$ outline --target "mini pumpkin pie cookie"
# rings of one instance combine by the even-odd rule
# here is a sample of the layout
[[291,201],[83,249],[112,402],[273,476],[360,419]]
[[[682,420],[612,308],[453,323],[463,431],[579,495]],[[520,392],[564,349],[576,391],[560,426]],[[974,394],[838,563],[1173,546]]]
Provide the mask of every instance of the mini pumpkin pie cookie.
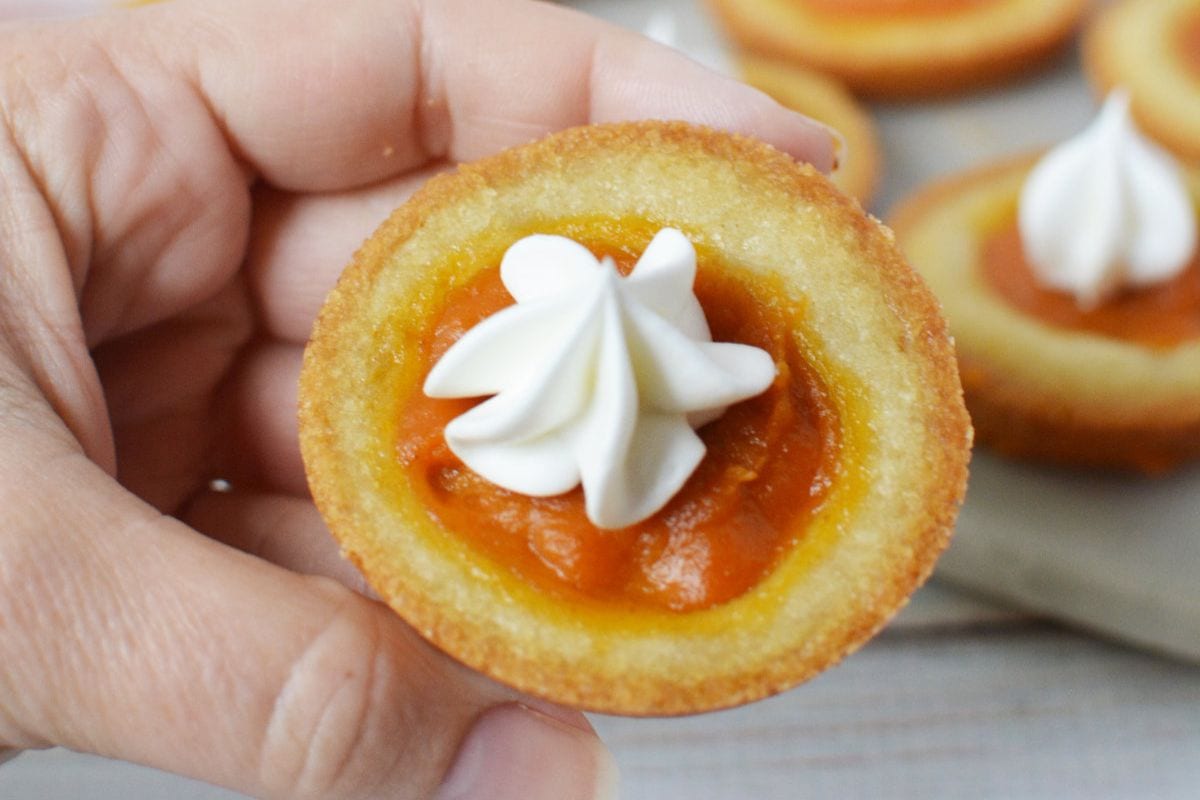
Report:
[[837,154],[838,166],[831,178],[836,187],[868,206],[879,180],[882,161],[875,124],[866,110],[836,81],[823,74],[780,60],[743,55],[738,60],[740,74],[744,81],[765,92],[783,105],[805,114],[835,129],[842,136],[844,145]]
[[956,92],[1024,72],[1059,50],[1074,32],[1087,6],[1087,0],[708,0],[736,43],[751,53],[787,59],[836,76],[856,93],[882,98],[922,97]]
[[900,256],[887,231],[812,169],[761,143],[679,123],[644,122],[572,129],[434,178],[370,238],[328,298],[306,353],[300,388],[301,445],[314,498],[343,549],[383,599],[427,639],[463,663],[527,692],[586,709],[638,715],[689,713],[747,702],[790,687],[838,661],[881,627],[929,572],[948,539],[964,488],[970,434],[949,339],[934,300]]
[[1134,117],[1147,133],[1189,162],[1200,163],[1200,0],[1122,0],[1105,9],[1086,31],[1084,53],[1085,66],[1094,83],[1106,91],[1120,85],[1132,93]]
[[1196,222],[1200,185],[1195,174],[1184,175],[1164,152],[1139,138],[1130,120],[1127,96],[1116,93],[1092,128],[1038,160],[1031,158],[988,167],[932,185],[905,202],[892,219],[901,246],[941,300],[956,341],[967,402],[980,441],[1012,456],[1158,474],[1200,455],[1200,259],[1197,255]]

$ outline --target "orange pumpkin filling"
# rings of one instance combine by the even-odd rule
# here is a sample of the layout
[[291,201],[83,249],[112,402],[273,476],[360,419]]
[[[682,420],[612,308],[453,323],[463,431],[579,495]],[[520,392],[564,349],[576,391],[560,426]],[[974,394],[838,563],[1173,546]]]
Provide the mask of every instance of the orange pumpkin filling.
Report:
[[[773,355],[780,374],[766,393],[736,405],[698,432],[709,450],[695,473],[665,508],[644,522],[618,530],[599,530],[586,518],[581,488],[557,497],[533,498],[506,491],[475,474],[450,452],[443,435],[445,424],[481,400],[430,399],[418,389],[401,404],[397,450],[401,464],[429,510],[443,526],[498,563],[548,592],[574,599],[683,611],[707,608],[735,598],[759,583],[797,541],[829,488],[838,452],[837,419],[830,396],[798,347],[794,333],[802,323],[804,309],[782,303],[766,283],[734,280],[698,247],[699,265],[695,291],[705,310],[715,341],[739,342],[762,347]],[[425,373],[455,340],[485,317],[512,303],[494,265],[450,292],[421,341]],[[632,268],[641,250],[592,231],[588,237],[570,234],[598,254],[611,255],[624,273]]]
[[1179,27],[1178,44],[1178,54],[1186,69],[1196,78],[1200,81],[1200,12],[1191,12]]
[[817,12],[840,16],[869,15],[893,15],[898,16],[928,14],[938,14],[967,11],[996,2],[996,0],[799,0],[799,2]]
[[1200,253],[1195,256],[1185,271],[1169,282],[1140,289],[1123,291],[1094,308],[1081,310],[1071,294],[1043,287],[1036,277],[1025,255],[1017,225],[1015,220],[990,237],[983,246],[982,271],[989,285],[1014,308],[1051,326],[1092,333],[1133,342],[1153,348],[1169,348],[1200,337]]

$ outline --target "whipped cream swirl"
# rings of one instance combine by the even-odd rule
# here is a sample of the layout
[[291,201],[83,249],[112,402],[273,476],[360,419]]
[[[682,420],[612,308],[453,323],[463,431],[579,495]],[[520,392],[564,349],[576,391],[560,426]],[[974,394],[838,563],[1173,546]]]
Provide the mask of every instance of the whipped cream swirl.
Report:
[[1018,224],[1025,252],[1038,278],[1049,287],[1072,293],[1082,308],[1093,307],[1119,288],[1144,286],[1170,280],[1186,268],[1196,248],[1196,212],[1180,170],[1168,154],[1142,137],[1131,120],[1129,93],[1117,89],[1110,94],[1097,120],[1083,133],[1051,150],[1034,168],[1023,187],[1019,201]]
[[692,290],[697,266],[694,248],[680,231],[666,227],[654,237],[627,278],[621,276],[608,256],[601,262],[581,244],[561,236],[532,235],[513,244],[501,261],[501,280],[517,302],[474,326],[437,361],[423,386],[427,396],[444,398],[493,396],[451,421],[444,431],[449,448],[473,471],[502,487],[529,496],[553,496],[583,485],[587,516],[597,527],[612,529],[634,524],[656,513],[680,489],[702,459],[706,448],[693,429],[720,416],[727,406],[763,392],[776,379],[775,363],[765,350],[736,343],[714,343],[702,309]]

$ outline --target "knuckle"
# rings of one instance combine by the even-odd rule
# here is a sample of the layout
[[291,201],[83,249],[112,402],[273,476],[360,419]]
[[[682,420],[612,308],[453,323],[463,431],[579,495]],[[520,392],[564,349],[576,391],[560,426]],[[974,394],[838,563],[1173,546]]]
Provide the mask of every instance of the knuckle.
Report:
[[279,690],[267,726],[260,757],[260,780],[271,795],[293,798],[325,798],[369,796],[393,774],[397,762],[408,759],[413,745],[411,711],[380,609],[356,598],[347,600],[301,652]]

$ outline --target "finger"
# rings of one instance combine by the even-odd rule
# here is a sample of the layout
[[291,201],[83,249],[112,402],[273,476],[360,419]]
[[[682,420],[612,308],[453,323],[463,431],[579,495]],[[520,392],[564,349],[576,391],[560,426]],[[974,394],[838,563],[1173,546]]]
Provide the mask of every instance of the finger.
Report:
[[[57,251],[36,258],[35,265],[63,262],[65,307],[54,314],[80,316],[87,342],[93,346],[160,321],[220,290],[242,262],[250,213],[247,172],[257,170],[284,187],[333,190],[368,183],[438,159],[468,159],[565,125],[643,116],[676,116],[757,135],[826,167],[832,155],[827,134],[757,92],[709,73],[678,54],[623,31],[546,4],[364,0],[351,6],[314,0],[230,4],[176,1],[129,14],[103,16],[72,26],[4,27],[4,46],[17,79],[4,84],[0,102],[16,151],[4,175],[30,170],[29,193],[7,207],[46,206],[40,219],[21,221],[22,236],[35,228],[54,232]],[[84,440],[101,426],[78,424],[76,417],[94,415],[95,391],[90,399],[55,398]],[[294,285],[327,286],[329,274],[292,272]],[[111,444],[87,441],[89,452],[106,462]],[[384,214],[354,223],[356,240]],[[66,382],[42,381],[51,395]],[[274,293],[259,294],[270,314]],[[231,142],[243,161],[230,157]]]
[[171,513],[202,484],[222,476],[217,469],[219,450],[230,447],[227,417],[212,399],[251,335],[253,322],[244,289],[236,282],[207,301],[170,320],[98,347],[92,354],[103,385],[118,456],[118,479],[126,488],[163,512]]
[[236,5],[200,1],[157,9],[166,27],[161,43],[183,53],[183,67],[190,72],[240,153],[274,185],[293,190],[332,190],[371,183],[433,160],[466,161],[571,125],[648,117],[681,119],[756,136],[827,171],[833,163],[833,144],[824,129],[736,81],[723,78],[666,47],[574,11],[524,0],[373,0],[350,4],[311,0],[284,0]]
[[319,307],[356,251],[380,223],[430,177],[449,168],[443,164],[436,164],[360,190],[310,195],[285,192],[269,187],[260,187],[255,194],[255,212],[245,270],[262,325],[269,334],[291,342],[305,342]]
[[169,769],[262,797],[426,798],[449,776],[449,797],[461,789],[489,797],[481,784],[507,768],[497,757],[530,763],[541,754],[543,774],[528,774],[519,797],[592,797],[607,760],[591,732],[509,704],[514,696],[454,665],[422,643],[388,610],[328,581],[291,574],[202,537],[135,499],[81,454],[27,429],[4,424],[6,446],[0,453],[0,516],[3,556],[0,560],[0,664],[0,746],[61,745]]
[[308,488],[298,444],[297,413],[297,388],[303,353],[302,346],[261,340],[247,349],[241,363],[224,388],[221,405],[229,410],[232,421],[227,446],[215,461],[213,476],[226,479],[236,487],[249,486],[301,498],[308,498]]
[[207,491],[195,497],[181,517],[189,525],[223,543],[297,573],[331,578],[360,594],[369,595],[371,591],[360,572],[342,556],[338,546],[311,500],[291,495],[240,489],[235,486],[231,491]]

